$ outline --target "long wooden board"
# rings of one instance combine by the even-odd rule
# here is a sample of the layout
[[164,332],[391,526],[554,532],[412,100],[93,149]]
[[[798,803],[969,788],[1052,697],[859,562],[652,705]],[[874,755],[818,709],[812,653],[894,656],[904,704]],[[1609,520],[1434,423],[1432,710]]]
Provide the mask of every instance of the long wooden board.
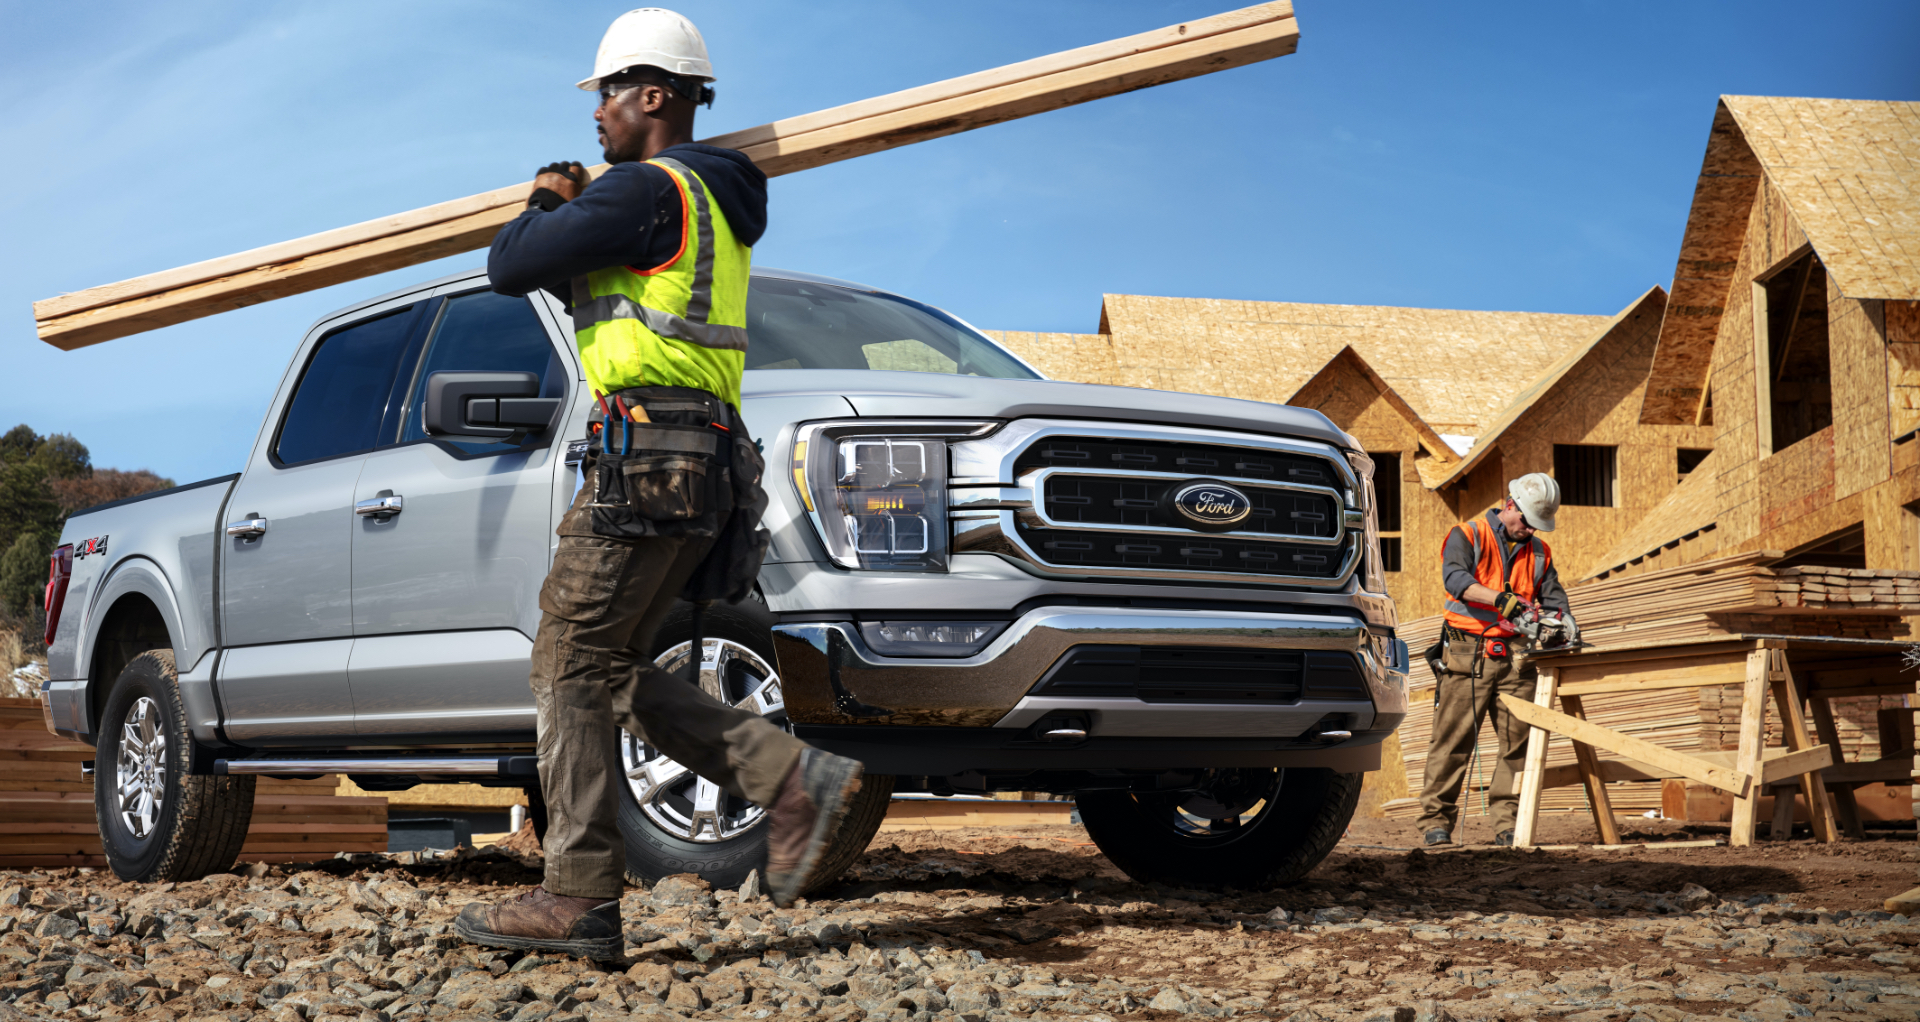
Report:
[[[707,143],[742,150],[772,177],[1156,85],[1292,54],[1300,36],[1290,1],[1279,0],[710,138]],[[38,336],[57,347],[69,350],[484,247],[502,225],[520,213],[532,186],[523,183],[246,252],[35,302]]]

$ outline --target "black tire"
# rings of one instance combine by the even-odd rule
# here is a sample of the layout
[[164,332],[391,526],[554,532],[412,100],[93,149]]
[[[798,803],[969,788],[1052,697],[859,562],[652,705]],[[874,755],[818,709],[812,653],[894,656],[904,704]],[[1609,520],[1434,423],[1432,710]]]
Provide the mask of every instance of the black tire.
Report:
[[[179,692],[172,650],[150,650],[134,658],[115,681],[101,718],[94,779],[96,811],[105,857],[116,875],[124,881],[189,881],[232,868],[244,844],[254,803],[254,776],[188,776],[192,742]],[[131,792],[145,791],[122,802],[122,784]]]
[[1076,799],[1083,824],[1098,847],[1117,867],[1139,882],[1205,889],[1264,890],[1303,878],[1324,860],[1344,833],[1358,804],[1363,774],[1296,768],[1284,770],[1223,770],[1210,772],[1210,786],[1198,792],[1146,793],[1106,790],[1080,792]]
[[[665,877],[685,873],[696,873],[717,889],[738,887],[751,871],[764,867],[767,825],[764,814],[735,833],[719,839],[694,840],[685,832],[675,832],[659,821],[673,816],[674,804],[654,805],[652,813],[643,808],[631,785],[622,777],[618,784],[618,821],[626,849],[626,877],[632,884],[650,885]],[[864,851],[884,818],[893,787],[891,775],[868,775],[854,798],[809,890],[816,890],[836,879]],[[740,646],[758,657],[760,668],[743,667],[720,680],[729,702],[738,701],[746,690],[766,681],[777,661],[766,624],[736,607],[715,605],[705,617],[703,638]],[[690,641],[690,619],[683,613],[670,618],[661,629],[653,650],[657,659]],[[721,792],[722,816],[741,818],[757,813],[746,802]],[[783,710],[766,716],[782,728],[789,726]],[[622,732],[621,749],[629,749],[629,736]],[[625,759],[614,768],[624,775]]]

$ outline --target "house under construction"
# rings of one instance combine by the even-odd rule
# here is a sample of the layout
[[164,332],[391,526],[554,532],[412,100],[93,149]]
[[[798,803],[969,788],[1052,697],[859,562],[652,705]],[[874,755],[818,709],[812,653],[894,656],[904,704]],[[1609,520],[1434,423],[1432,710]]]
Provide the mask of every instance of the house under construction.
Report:
[[[1415,648],[1438,630],[1440,549],[1450,527],[1497,504],[1510,478],[1540,470],[1558,479],[1565,503],[1550,544],[1584,630],[1603,643],[1747,633],[1903,637],[1920,609],[1920,318],[1920,103],[1723,96],[1716,110],[1670,291],[1654,285],[1609,317],[1105,295],[1097,334],[1001,333],[1005,343],[1054,378],[1206,393],[1318,408],[1374,455],[1388,583]],[[1711,689],[1624,708],[1608,726],[1717,749],[1725,721]],[[1911,755],[1912,711],[1877,698],[1836,710],[1841,744]],[[1672,780],[1615,796],[1615,808],[1712,817],[1715,810]],[[1417,712],[1403,729],[1404,789],[1389,774],[1383,796],[1417,793],[1427,731]],[[1867,816],[1911,814],[1908,788],[1858,793]],[[1515,368],[1545,366],[1530,379]]]

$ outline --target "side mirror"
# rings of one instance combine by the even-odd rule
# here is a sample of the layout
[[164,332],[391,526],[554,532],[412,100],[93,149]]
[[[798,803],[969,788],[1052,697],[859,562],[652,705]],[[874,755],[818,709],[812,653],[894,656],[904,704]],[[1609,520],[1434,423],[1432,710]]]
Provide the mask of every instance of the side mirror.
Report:
[[429,375],[425,391],[424,426],[429,435],[508,439],[520,434],[543,432],[549,428],[562,403],[561,399],[538,397],[541,385],[538,375],[530,372],[437,371]]

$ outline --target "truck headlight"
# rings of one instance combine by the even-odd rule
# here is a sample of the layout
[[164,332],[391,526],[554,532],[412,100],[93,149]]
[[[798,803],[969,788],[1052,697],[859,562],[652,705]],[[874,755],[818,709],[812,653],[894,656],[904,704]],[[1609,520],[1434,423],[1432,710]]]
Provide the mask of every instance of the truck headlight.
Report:
[[1383,594],[1388,592],[1382,564],[1376,503],[1374,489],[1374,463],[1367,454],[1357,451],[1345,451],[1346,456],[1359,481],[1358,493],[1350,491],[1349,497],[1364,514],[1364,544],[1362,554],[1362,587],[1369,592]]
[[792,474],[799,493],[833,561],[841,567],[874,570],[945,571],[951,534],[947,522],[948,440],[975,437],[995,427],[990,423],[891,423],[857,424],[824,423],[803,426],[794,444]]

